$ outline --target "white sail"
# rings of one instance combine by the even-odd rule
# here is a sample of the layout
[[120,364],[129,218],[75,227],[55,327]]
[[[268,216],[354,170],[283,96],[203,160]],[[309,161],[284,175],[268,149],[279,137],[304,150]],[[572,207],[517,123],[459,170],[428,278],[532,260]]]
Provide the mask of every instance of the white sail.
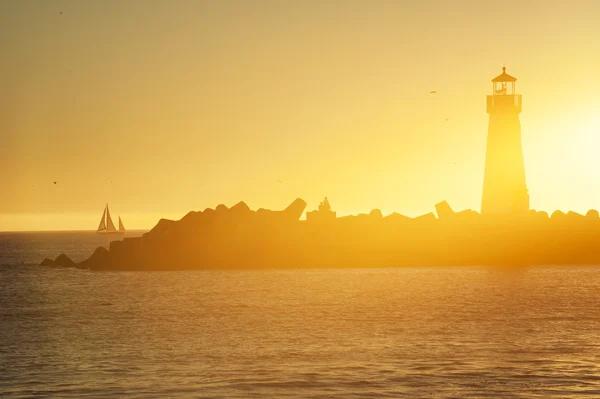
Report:
[[119,215],[119,231],[125,231],[125,229],[121,219]]
[[106,231],[116,231],[116,229],[110,215],[109,209],[107,204],[106,209],[107,228]]
[[106,221],[106,215],[107,205],[106,205],[99,225],[97,231],[101,231],[106,230],[106,224],[105,219]]

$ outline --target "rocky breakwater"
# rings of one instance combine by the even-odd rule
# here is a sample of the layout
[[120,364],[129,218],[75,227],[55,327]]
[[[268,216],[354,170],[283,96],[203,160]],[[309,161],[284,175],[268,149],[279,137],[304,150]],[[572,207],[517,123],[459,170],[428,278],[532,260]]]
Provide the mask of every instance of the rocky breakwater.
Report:
[[561,264],[566,265],[600,264],[600,219],[597,211],[591,210],[586,215],[556,211],[551,215],[533,210],[517,216],[485,216],[471,210],[456,212],[444,201],[435,205],[435,211],[413,218],[396,213],[385,216],[376,209],[367,214],[337,217],[329,210],[313,213],[308,220],[299,220],[307,204],[301,199],[297,199],[283,211],[260,209],[252,211],[243,201],[229,208],[224,205],[198,212],[190,212],[178,221],[161,219],[153,229],[140,237],[111,242],[108,250],[100,246],[86,261],[75,264],[62,254],[55,260],[45,260],[42,264],[55,267],[74,267],[95,270],[162,270],[339,267],[369,267],[478,265],[515,266]]
[[154,228],[140,237],[130,238],[111,242],[108,250],[103,247],[98,247],[89,258],[77,264],[65,262],[66,256],[62,255],[54,261],[47,259],[41,265],[52,266],[67,266],[95,270],[173,270],[209,268],[247,268],[273,265],[278,256],[290,255],[293,231],[304,211],[306,204],[302,199],[296,199],[283,211],[274,211],[265,209],[251,210],[243,201],[229,208],[221,204],[214,209],[208,208],[203,211],[192,211],[178,221],[161,219]]

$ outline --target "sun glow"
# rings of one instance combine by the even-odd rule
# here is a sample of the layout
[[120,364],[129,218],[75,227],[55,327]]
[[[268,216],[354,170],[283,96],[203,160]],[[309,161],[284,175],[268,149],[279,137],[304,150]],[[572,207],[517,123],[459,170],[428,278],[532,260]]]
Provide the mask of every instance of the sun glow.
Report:
[[96,229],[99,210],[107,203],[114,204],[130,229],[152,227],[159,219],[149,215],[185,215],[188,211],[245,201],[253,208],[282,209],[299,196],[313,209],[326,194],[340,213],[367,213],[374,208],[416,216],[433,210],[433,204],[446,199],[457,209],[480,209],[488,122],[485,106],[491,80],[503,64],[517,78],[516,93],[523,95],[522,136],[527,184],[532,207],[550,212],[557,209],[583,211],[600,206],[600,123],[599,110],[598,4],[587,1],[541,7],[535,2],[468,2],[468,14],[457,3],[439,0],[426,4],[419,2],[347,2],[340,8],[320,2],[186,2],[174,6],[162,4],[71,2],[61,15],[52,1],[31,9],[26,2],[0,2],[0,37],[13,38],[5,43],[7,81],[0,99],[0,179],[0,229]]
[[580,179],[591,182],[600,178],[600,117],[591,113],[584,113],[582,112],[574,115],[562,124],[557,126],[553,133],[556,137],[560,137],[561,151],[563,155],[560,160],[565,172],[571,171],[568,175],[575,180]]
[[[557,116],[551,117],[546,125],[529,124],[524,134],[525,155],[527,170],[527,178],[532,198],[532,207],[538,209],[549,211],[560,209],[564,211],[573,210],[579,212],[583,212],[600,206],[600,194],[598,186],[600,179],[600,116],[594,114],[591,109],[585,109],[574,112],[568,112]],[[535,129],[535,140],[527,139],[529,129]],[[579,193],[575,197],[572,193]]]

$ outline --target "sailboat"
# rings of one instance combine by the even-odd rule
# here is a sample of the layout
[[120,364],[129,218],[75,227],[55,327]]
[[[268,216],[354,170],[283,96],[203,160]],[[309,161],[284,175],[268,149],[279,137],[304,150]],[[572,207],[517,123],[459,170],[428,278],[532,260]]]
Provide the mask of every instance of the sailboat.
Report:
[[117,230],[112,220],[108,206],[108,204],[106,204],[100,223],[97,230],[97,234],[125,234],[125,228],[119,215],[119,229]]

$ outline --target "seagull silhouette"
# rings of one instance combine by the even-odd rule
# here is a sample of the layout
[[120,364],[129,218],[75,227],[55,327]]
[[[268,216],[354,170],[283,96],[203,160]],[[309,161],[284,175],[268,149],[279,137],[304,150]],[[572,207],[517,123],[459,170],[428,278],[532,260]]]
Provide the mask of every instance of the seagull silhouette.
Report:
[[445,118],[445,122],[447,122],[452,118]]
[[278,183],[284,183],[280,180],[277,180]]
[[438,93],[434,90],[430,92],[430,94],[434,94],[434,95]]

